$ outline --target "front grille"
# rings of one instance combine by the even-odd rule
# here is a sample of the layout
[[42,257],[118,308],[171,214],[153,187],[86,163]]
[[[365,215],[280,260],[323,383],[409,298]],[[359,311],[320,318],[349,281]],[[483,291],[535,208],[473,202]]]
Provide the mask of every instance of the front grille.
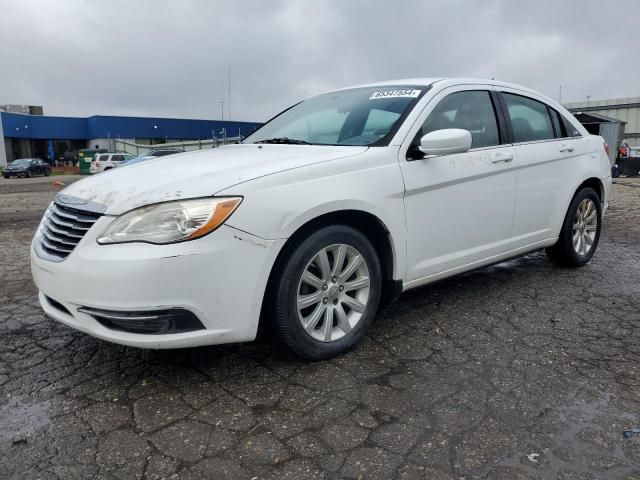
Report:
[[38,243],[40,248],[55,260],[61,261],[69,255],[80,241],[102,214],[89,211],[64,206],[54,201],[46,211],[41,226],[40,235]]

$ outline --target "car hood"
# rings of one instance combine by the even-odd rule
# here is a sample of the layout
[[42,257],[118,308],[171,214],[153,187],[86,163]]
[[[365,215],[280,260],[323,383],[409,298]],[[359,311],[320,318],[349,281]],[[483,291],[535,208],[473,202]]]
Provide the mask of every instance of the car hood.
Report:
[[210,196],[220,191],[257,178],[287,170],[355,155],[365,152],[368,147],[348,146],[323,146],[258,144],[243,144],[172,155],[125,166],[79,180],[63,190],[63,194],[106,206],[106,214],[117,215],[134,208],[163,201]]

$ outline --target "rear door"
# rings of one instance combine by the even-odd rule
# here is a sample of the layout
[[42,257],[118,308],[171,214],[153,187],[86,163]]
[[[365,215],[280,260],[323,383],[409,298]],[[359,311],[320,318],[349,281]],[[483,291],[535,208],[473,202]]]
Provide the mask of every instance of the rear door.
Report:
[[579,169],[574,162],[580,162],[580,157],[588,153],[588,147],[575,129],[567,130],[562,117],[555,109],[542,100],[516,90],[501,89],[501,101],[507,117],[510,132],[516,152],[517,182],[517,198],[514,219],[512,249],[525,247],[557,237],[567,205],[567,198],[571,198],[572,190],[575,186],[576,173]]
[[113,154],[111,158],[111,164],[108,166],[112,167],[116,167],[115,166],[123,161],[124,161],[124,156],[119,154]]
[[[506,252],[509,248],[516,194],[513,147],[508,143],[506,132],[499,121],[499,106],[489,85],[465,85],[444,89],[430,101],[409,134],[410,144],[401,149],[400,163],[405,184],[405,209],[407,232],[407,282],[417,284],[427,279],[466,269]],[[466,153],[427,157],[416,154],[416,148],[422,136],[428,132],[447,128],[462,128],[472,132],[472,149]]]

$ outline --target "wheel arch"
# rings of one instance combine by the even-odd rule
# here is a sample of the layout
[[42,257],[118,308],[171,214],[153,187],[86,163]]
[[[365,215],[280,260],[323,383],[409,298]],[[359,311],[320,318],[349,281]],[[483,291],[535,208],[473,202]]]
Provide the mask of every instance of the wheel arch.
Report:
[[603,183],[601,179],[592,175],[583,179],[579,184],[577,181],[575,187],[567,192],[567,197],[564,204],[564,208],[562,210],[558,209],[554,217],[553,225],[557,225],[554,235],[558,236],[572,202],[576,196],[583,188],[588,187],[593,188],[599,197],[601,205],[604,207],[606,191]]
[[571,201],[573,200],[579,191],[586,187],[589,187],[595,190],[599,197],[601,203],[605,201],[605,191],[603,182],[599,178],[595,177],[589,177],[580,184],[575,190],[571,199]]
[[382,269],[383,283],[382,303],[388,303],[396,299],[402,291],[402,282],[393,279],[397,259],[390,231],[382,220],[374,214],[363,210],[351,209],[343,209],[322,214],[307,221],[296,229],[279,251],[271,268],[263,296],[260,314],[259,329],[265,324],[265,316],[270,314],[269,303],[279,272],[282,268],[284,262],[290,253],[306,236],[323,227],[331,225],[344,225],[352,227],[364,234],[372,243],[379,257]]

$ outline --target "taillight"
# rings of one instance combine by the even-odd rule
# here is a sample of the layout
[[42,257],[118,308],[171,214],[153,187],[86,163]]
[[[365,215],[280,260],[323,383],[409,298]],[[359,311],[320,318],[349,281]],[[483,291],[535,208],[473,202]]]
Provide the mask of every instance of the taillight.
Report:
[[101,162],[97,161],[96,160],[95,165],[98,169],[100,167],[100,163]]
[[604,149],[607,155],[607,157],[610,157],[610,149],[609,144],[605,142],[604,145]]

